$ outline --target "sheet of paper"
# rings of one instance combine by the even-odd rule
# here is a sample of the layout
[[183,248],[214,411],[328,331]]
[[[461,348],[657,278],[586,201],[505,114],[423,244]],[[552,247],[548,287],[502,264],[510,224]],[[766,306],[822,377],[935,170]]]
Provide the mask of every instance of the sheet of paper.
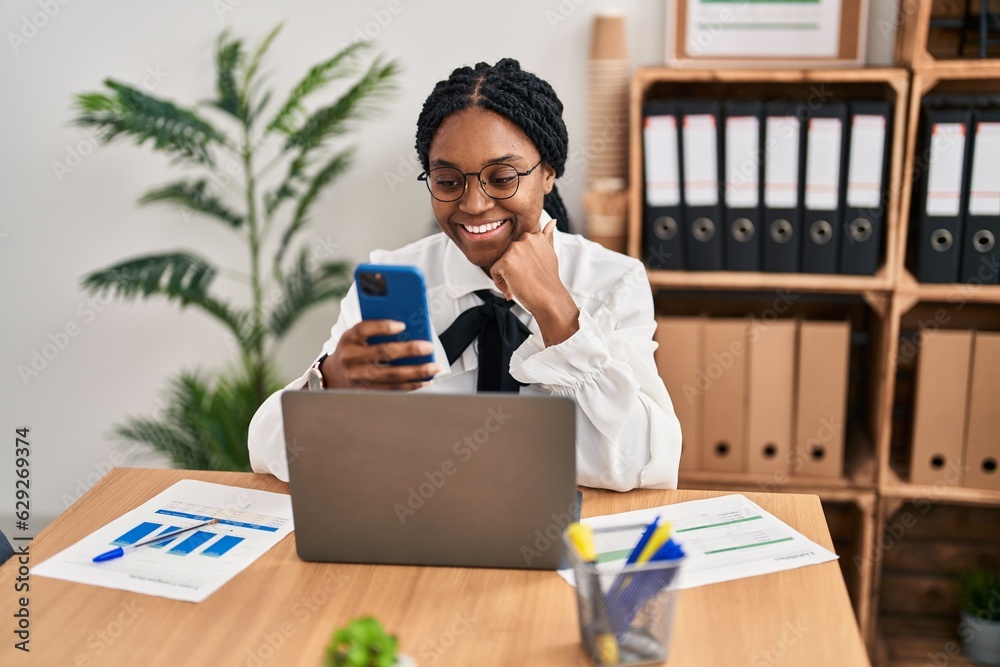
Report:
[[748,0],[741,2],[721,2],[717,0],[688,0],[687,5],[687,37],[686,52],[689,57],[733,56],[788,57],[835,57],[839,50],[841,0],[783,0],[779,2],[769,2],[765,0]]
[[[288,495],[183,479],[151,499],[32,569],[33,574],[191,602],[201,602],[286,536],[293,530],[291,501]],[[210,519],[219,519],[218,523],[180,535],[170,540],[137,548],[116,559],[99,563],[91,562],[95,556],[119,546],[131,545],[153,537],[200,523]]]
[[[712,498],[582,520],[594,529],[646,525],[659,515],[661,522],[671,521],[674,539],[682,544],[687,555],[678,577],[677,587],[681,589],[712,584],[827,562],[839,558],[836,554],[810,540],[741,494]],[[623,566],[628,553],[629,552],[598,553],[598,569],[614,569]],[[573,570],[561,570],[559,574],[574,585]]]

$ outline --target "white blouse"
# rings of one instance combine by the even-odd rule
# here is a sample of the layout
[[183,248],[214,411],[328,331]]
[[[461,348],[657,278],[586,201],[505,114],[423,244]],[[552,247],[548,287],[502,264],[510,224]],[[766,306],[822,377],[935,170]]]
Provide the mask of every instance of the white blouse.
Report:
[[[512,311],[532,333],[511,357],[510,374],[525,385],[520,390],[521,395],[552,395],[573,397],[578,405],[576,426],[577,476],[580,485],[624,491],[636,488],[676,488],[682,432],[668,393],[655,367],[653,334],[656,326],[651,292],[644,266],[637,260],[608,250],[579,236],[555,231],[554,242],[561,279],[580,309],[578,332],[561,343],[545,348],[535,319],[515,300]],[[465,394],[476,392],[478,359],[475,342],[448,369],[446,353],[437,336],[463,312],[482,303],[473,291],[487,288],[500,295],[491,279],[478,267],[469,262],[458,247],[443,233],[437,233],[394,251],[372,251],[371,263],[419,266],[425,276],[436,362],[444,368],[430,385],[416,391]],[[288,478],[279,390],[260,406],[249,427],[249,452],[253,471],[270,473],[287,482]],[[342,301],[340,315],[322,352],[332,355],[342,334],[361,320],[357,291],[354,285]],[[305,374],[285,387],[294,390],[306,386]],[[551,218],[543,210],[541,226]]]

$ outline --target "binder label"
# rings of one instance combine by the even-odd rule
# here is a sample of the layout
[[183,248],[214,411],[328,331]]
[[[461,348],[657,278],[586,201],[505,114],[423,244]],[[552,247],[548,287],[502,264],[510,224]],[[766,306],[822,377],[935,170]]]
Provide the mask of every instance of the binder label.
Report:
[[798,184],[799,140],[800,120],[793,116],[771,116],[766,119],[765,170],[765,205],[770,208],[788,209],[797,207],[798,202]]
[[933,123],[929,160],[926,211],[928,216],[956,216],[960,214],[961,192],[965,146],[965,123]]
[[973,154],[969,201],[969,215],[1000,216],[1000,122],[978,122],[973,149]]
[[646,201],[651,206],[676,206],[680,204],[680,191],[677,134],[676,120],[674,116],[646,116],[644,124],[644,160],[646,179]]
[[718,203],[717,133],[715,116],[706,114],[693,114],[683,116],[682,136],[684,143],[684,193],[685,203],[689,206],[712,206]]
[[759,119],[752,116],[726,118],[725,153],[726,180],[725,185],[725,203],[730,208],[753,208],[758,205],[759,191],[760,150],[759,143]]
[[848,207],[861,208],[876,208],[881,205],[882,181],[884,170],[884,160],[886,129],[886,119],[879,115],[855,115],[853,119],[849,153],[846,201]]
[[806,164],[805,207],[810,210],[835,210],[838,206],[842,123],[838,118],[814,118],[809,121]]

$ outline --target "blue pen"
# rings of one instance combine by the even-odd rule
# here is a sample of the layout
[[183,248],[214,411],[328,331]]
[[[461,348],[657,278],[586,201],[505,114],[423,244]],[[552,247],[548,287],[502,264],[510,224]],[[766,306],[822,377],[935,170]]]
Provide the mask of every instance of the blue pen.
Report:
[[660,518],[658,515],[645,529],[640,539],[626,560],[626,566],[634,564],[651,538],[659,523]]
[[93,558],[93,562],[102,562],[118,558],[122,556],[127,552],[143,546],[163,541],[198,528],[217,523],[220,519],[213,519],[175,531],[163,534],[135,544],[122,546],[116,548],[98,555]]
[[672,537],[660,547],[650,560],[650,562],[677,559],[685,556],[684,550],[680,544],[674,541]]
[[[662,569],[651,568],[647,571],[641,571],[634,574],[635,581],[625,589],[618,591],[616,597],[609,603],[612,610],[610,614],[613,619],[612,629],[619,638],[630,626],[635,616],[642,607],[662,590],[670,585],[677,574],[677,568]],[[648,562],[678,560],[685,557],[684,549],[671,537]]]
[[[660,517],[656,516],[647,526],[644,530],[639,540],[627,558],[625,565],[627,566],[635,564],[644,549],[652,537],[658,527]],[[620,573],[613,582],[608,594],[609,598],[618,594],[628,578],[626,575]]]

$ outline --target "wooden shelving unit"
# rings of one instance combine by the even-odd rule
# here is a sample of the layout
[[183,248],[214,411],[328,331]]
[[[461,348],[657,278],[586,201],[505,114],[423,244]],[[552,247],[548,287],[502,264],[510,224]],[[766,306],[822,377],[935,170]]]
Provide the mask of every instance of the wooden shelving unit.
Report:
[[[955,622],[930,612],[925,615],[901,613],[905,605],[926,604],[954,573],[947,568],[926,572],[911,572],[901,549],[892,554],[881,547],[901,508],[926,501],[938,514],[994,518],[996,547],[1000,548],[1000,491],[945,485],[919,485],[909,483],[907,444],[897,442],[907,430],[894,428],[901,335],[921,309],[952,308],[946,328],[981,327],[1000,331],[1000,287],[962,284],[932,285],[917,283],[907,253],[921,99],[928,93],[1000,92],[1000,61],[935,61],[913,30],[929,21],[929,3],[921,2],[916,16],[901,17],[898,48],[910,54],[899,62],[913,63],[912,69],[876,68],[845,70],[698,70],[647,68],[635,71],[630,92],[630,177],[627,249],[630,256],[642,258],[642,106],[647,97],[770,97],[782,94],[804,98],[817,88],[849,99],[865,97],[890,100],[894,109],[884,252],[879,269],[874,276],[675,271],[648,271],[660,311],[677,299],[704,300],[703,312],[729,317],[756,294],[785,290],[813,299],[854,297],[870,309],[866,355],[862,371],[869,379],[863,427],[850,429],[844,476],[835,479],[787,475],[779,480],[772,474],[723,473],[683,470],[681,487],[745,491],[787,491],[814,493],[828,506],[831,531],[846,546],[841,562],[861,629],[875,664],[905,667],[927,664],[927,654],[942,649],[955,635]],[[933,553],[954,554],[962,547],[947,531],[938,544],[916,531],[911,536],[914,544]],[[994,545],[985,537],[972,545],[978,555]],[[949,656],[950,666],[971,664],[961,656]],[[681,304],[680,313],[685,314],[695,306]]]

